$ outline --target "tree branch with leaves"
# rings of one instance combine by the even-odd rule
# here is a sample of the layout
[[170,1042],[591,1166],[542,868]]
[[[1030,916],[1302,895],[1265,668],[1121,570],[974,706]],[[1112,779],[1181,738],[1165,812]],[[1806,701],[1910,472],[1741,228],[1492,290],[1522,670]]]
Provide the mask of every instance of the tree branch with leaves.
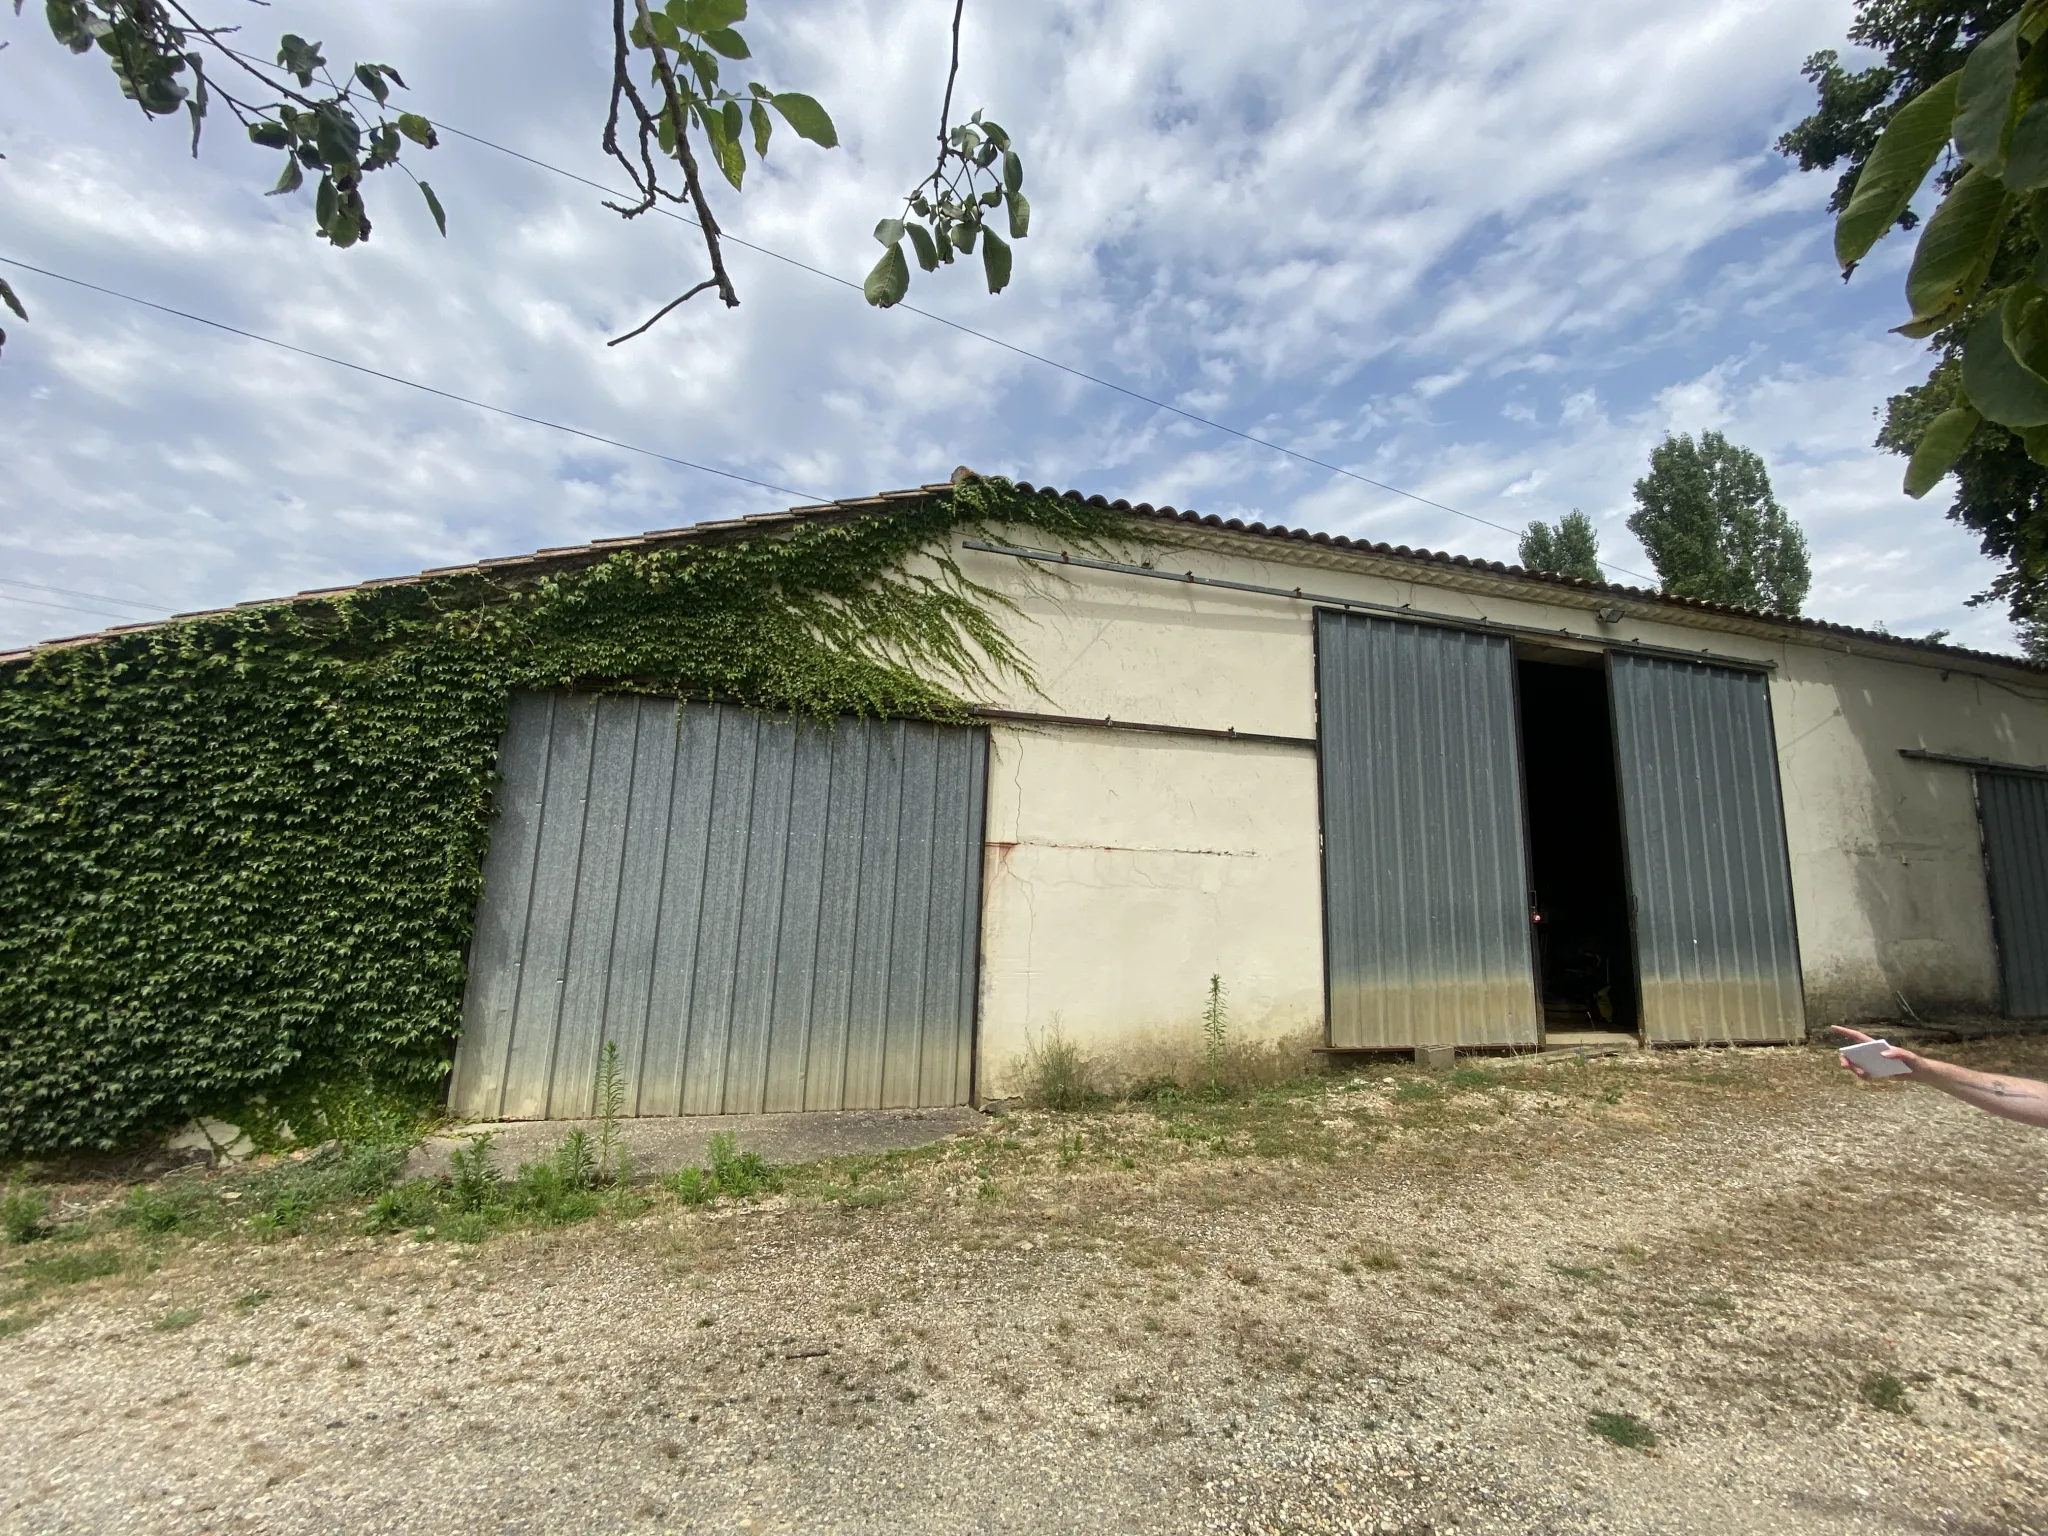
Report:
[[[438,137],[425,114],[390,111],[391,90],[407,88],[395,67],[369,62],[337,75],[317,43],[286,32],[272,61],[258,58],[239,42],[239,28],[202,21],[180,0],[45,0],[52,36],[76,53],[103,54],[124,94],[149,118],[187,115],[196,157],[203,121],[216,105],[234,115],[254,144],[285,151],[286,163],[269,195],[297,193],[316,172],[315,223],[320,236],[344,250],[370,238],[371,222],[362,192],[366,176],[400,164],[405,142],[432,150]],[[728,308],[739,303],[702,169],[708,160],[736,193],[743,189],[750,141],[755,159],[765,159],[777,120],[803,139],[829,150],[840,142],[831,116],[814,97],[749,80],[742,92],[721,82],[725,67],[753,56],[737,25],[747,19],[747,0],[612,0],[613,83],[601,144],[629,178],[633,196],[604,205],[630,220],[666,202],[686,208],[703,239],[709,273],[610,345],[639,336],[694,296],[714,291]],[[1008,134],[977,111],[965,123],[950,122],[965,0],[955,0],[951,53],[934,171],[906,198],[904,215],[877,226],[894,253],[864,287],[869,302],[885,308],[901,300],[909,282],[900,244],[907,232],[926,271],[981,246],[988,289],[997,294],[1010,281],[1011,249],[984,223],[987,212],[1004,205],[1011,239],[1026,235],[1031,212],[1022,192],[1023,165]],[[439,231],[447,233],[446,212],[431,186],[414,176]],[[21,299],[0,279],[0,303],[26,321]]]

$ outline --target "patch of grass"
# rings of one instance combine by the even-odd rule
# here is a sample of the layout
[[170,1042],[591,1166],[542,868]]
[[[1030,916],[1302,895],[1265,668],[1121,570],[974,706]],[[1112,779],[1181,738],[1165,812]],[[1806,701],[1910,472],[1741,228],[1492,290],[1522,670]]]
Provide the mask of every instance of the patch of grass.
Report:
[[1858,1394],[1866,1404],[1881,1411],[1902,1415],[1911,1415],[1913,1410],[1903,1381],[1890,1371],[1865,1375],[1858,1384]]
[[1633,1450],[1647,1450],[1657,1447],[1660,1439],[1649,1425],[1629,1414],[1622,1412],[1597,1411],[1588,1416],[1587,1427],[1595,1435],[1622,1449]]
[[47,1234],[46,1219],[50,1206],[49,1196],[42,1191],[25,1187],[10,1187],[0,1198],[0,1230],[10,1244],[27,1244]]
[[1400,1269],[1403,1265],[1400,1257],[1390,1249],[1385,1247],[1378,1247],[1362,1252],[1359,1262],[1368,1270],[1387,1272]]
[[152,1329],[162,1332],[171,1332],[180,1331],[197,1322],[202,1315],[200,1309],[191,1307],[178,1307],[153,1320],[151,1324]]
[[1433,1104],[1442,1097],[1442,1091],[1436,1084],[1425,1079],[1414,1078],[1402,1081],[1395,1087],[1392,1097],[1395,1102],[1409,1104]]
[[70,1285],[117,1274],[123,1266],[123,1255],[115,1248],[105,1247],[52,1254],[29,1258],[22,1264],[22,1273],[30,1282],[52,1285]]
[[251,1364],[255,1356],[250,1352],[244,1350],[230,1353],[225,1360],[226,1367],[237,1368]]
[[17,1313],[0,1316],[0,1339],[11,1337],[24,1332],[42,1320],[42,1315],[34,1313]]
[[274,1293],[266,1289],[256,1289],[244,1293],[235,1299],[234,1306],[247,1313],[254,1310],[272,1297]]
[[1736,1304],[1732,1298],[1722,1293],[1714,1292],[1702,1292],[1693,1296],[1693,1304],[1705,1310],[1726,1313],[1731,1313],[1736,1310]]
[[1459,1091],[1481,1090],[1494,1086],[1496,1079],[1493,1071],[1473,1066],[1461,1066],[1453,1069],[1448,1075],[1446,1081],[1451,1089]]
[[1609,1277],[1597,1267],[1564,1265],[1552,1262],[1549,1267],[1559,1275],[1583,1283],[1596,1283],[1603,1282]]
[[156,1187],[140,1186],[133,1189],[114,1219],[146,1236],[159,1236],[179,1231],[193,1232],[217,1225],[221,1214],[221,1204],[215,1191],[203,1184],[189,1179]]
[[388,1233],[426,1226],[435,1219],[440,1209],[440,1186],[437,1180],[423,1178],[408,1181],[385,1191],[377,1197],[368,1214],[367,1227],[372,1234]]
[[[709,1166],[688,1168],[662,1178],[659,1184],[685,1205],[702,1206],[722,1196],[746,1201],[764,1194],[782,1191],[783,1177],[756,1152],[739,1150],[734,1135],[722,1132],[711,1136],[707,1150]],[[859,1169],[850,1170],[849,1195],[859,1182]],[[845,1203],[882,1203],[851,1201]]]

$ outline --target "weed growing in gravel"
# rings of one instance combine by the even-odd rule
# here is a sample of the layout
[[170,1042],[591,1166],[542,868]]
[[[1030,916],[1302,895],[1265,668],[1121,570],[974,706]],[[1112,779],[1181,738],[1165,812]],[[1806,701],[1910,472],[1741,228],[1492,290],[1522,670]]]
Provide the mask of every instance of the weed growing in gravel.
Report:
[[1905,1384],[1895,1374],[1884,1372],[1864,1376],[1858,1386],[1859,1397],[1870,1406],[1881,1411],[1902,1415],[1911,1415],[1913,1410],[1907,1395]]
[[1365,1251],[1359,1260],[1366,1269],[1377,1271],[1392,1271],[1401,1268],[1401,1258],[1390,1249],[1383,1247],[1378,1247]]
[[484,1132],[469,1136],[467,1147],[455,1150],[451,1155],[451,1179],[450,1202],[458,1213],[477,1213],[497,1202],[500,1178],[491,1149],[494,1133]]
[[236,1299],[234,1305],[240,1310],[249,1313],[273,1297],[273,1292],[266,1289],[256,1289],[244,1293]]
[[1204,1061],[1207,1091],[1211,1097],[1220,1097],[1225,1089],[1223,1080],[1228,1044],[1228,1025],[1225,989],[1219,974],[1212,974],[1202,1017],[1202,1029],[1204,1040]]
[[722,1132],[711,1136],[707,1151],[709,1167],[685,1169],[663,1179],[660,1183],[686,1205],[705,1205],[722,1195],[736,1199],[752,1199],[761,1194],[779,1192],[782,1187],[781,1176],[756,1153],[739,1151],[734,1135]]
[[1659,1438],[1649,1425],[1627,1413],[1601,1411],[1590,1414],[1586,1425],[1592,1433],[1623,1449],[1634,1450],[1649,1450],[1659,1445]]
[[45,1220],[50,1206],[49,1198],[44,1192],[25,1187],[9,1187],[0,1198],[0,1229],[10,1244],[27,1244],[46,1234]]
[[41,1320],[41,1314],[22,1313],[12,1315],[0,1316],[0,1339],[11,1337],[26,1331]]
[[[594,1096],[598,1127],[593,1173],[597,1181],[609,1184],[623,1183],[627,1173],[626,1158],[620,1130],[620,1119],[624,1108],[625,1080],[620,1067],[616,1042],[607,1040],[603,1048],[597,1070]],[[571,1132],[572,1139],[581,1137],[582,1132]]]
[[225,1359],[225,1365],[230,1368],[237,1368],[251,1364],[254,1358],[252,1353],[247,1351],[233,1351]]
[[178,1307],[155,1319],[150,1325],[155,1331],[170,1332],[181,1331],[199,1320],[201,1313],[199,1309],[191,1307]]
[[1101,1096],[1094,1087],[1090,1065],[1078,1046],[1063,1036],[1056,1026],[1028,1048],[1027,1059],[1028,1098],[1041,1107],[1062,1112],[1071,1112],[1087,1108],[1099,1102]]

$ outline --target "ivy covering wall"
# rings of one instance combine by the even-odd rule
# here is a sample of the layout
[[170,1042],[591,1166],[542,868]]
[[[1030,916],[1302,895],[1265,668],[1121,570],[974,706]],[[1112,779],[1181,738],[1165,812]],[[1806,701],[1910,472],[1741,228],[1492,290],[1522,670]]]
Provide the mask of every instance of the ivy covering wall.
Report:
[[118,1146],[202,1112],[224,1114],[343,1081],[430,1097],[444,1078],[458,1029],[465,956],[490,827],[497,747],[514,689],[573,686],[701,695],[798,712],[959,716],[955,684],[1024,665],[1001,626],[1001,601],[964,578],[943,553],[952,532],[1024,525],[1072,543],[1098,543],[1122,523],[1115,513],[982,480],[883,512],[632,553],[514,585],[473,574],[233,612],[37,655],[0,672],[0,1158]]

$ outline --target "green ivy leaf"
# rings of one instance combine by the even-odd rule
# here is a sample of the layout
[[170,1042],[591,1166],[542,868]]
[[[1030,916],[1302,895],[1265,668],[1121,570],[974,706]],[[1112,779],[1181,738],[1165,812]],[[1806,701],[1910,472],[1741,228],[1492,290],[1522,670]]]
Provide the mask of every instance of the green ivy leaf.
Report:
[[836,129],[824,108],[813,98],[802,93],[781,92],[769,97],[770,102],[799,136],[826,148],[838,146]]
[[446,218],[443,207],[430,185],[422,180],[418,184],[441,235],[445,238],[447,233]]
[[885,246],[894,246],[904,238],[905,226],[902,220],[891,218],[885,218],[877,223],[872,234],[877,242]]
[[1024,179],[1023,166],[1020,158],[1014,150],[1005,147],[1003,154],[1003,171],[1004,191],[1013,195],[1021,191]]
[[672,51],[681,51],[685,48],[681,27],[664,11],[651,11],[648,16],[648,23],[656,40]]
[[371,93],[381,107],[388,101],[389,89],[383,79],[379,66],[367,64],[358,64],[354,72],[355,76]]
[[749,119],[753,134],[757,158],[765,158],[769,145],[773,122],[761,101],[757,98],[749,104]]
[[1958,151],[1970,164],[1995,176],[2003,171],[2006,159],[2006,142],[2019,66],[2019,15],[2015,15],[1975,45],[1962,68],[1953,131]]
[[2010,209],[2010,200],[2002,183],[1992,173],[1973,166],[1936,209],[1920,237],[1907,281],[1907,296],[1915,320],[1958,311],[1974,296],[1988,272]]
[[982,237],[984,270],[989,292],[993,295],[1002,292],[1010,280],[1012,264],[1011,248],[992,230],[983,230]]
[[289,148],[292,143],[292,135],[282,124],[261,119],[250,122],[247,130],[250,140],[259,146],[276,149]]
[[285,166],[277,182],[266,196],[273,196],[296,191],[303,185],[304,177],[299,160],[294,156],[287,156]]
[[908,265],[900,245],[892,245],[866,277],[863,286],[864,296],[871,305],[882,308],[892,307],[907,295],[909,283]]
[[927,272],[935,271],[940,263],[936,247],[931,235],[922,224],[912,223],[905,226],[920,267]]
[[1910,459],[1904,482],[1905,495],[1917,499],[1923,497],[1950,471],[1967,447],[1981,420],[1978,412],[1964,404],[1944,411],[1925,429]]
[[437,147],[438,139],[434,127],[426,117],[412,113],[400,113],[396,120],[399,131],[414,142],[429,150]]
[[1029,201],[1021,192],[1013,192],[1007,195],[1009,230],[1013,239],[1020,239],[1028,237],[1031,212]]
[[1861,171],[1853,195],[1836,223],[1835,254],[1845,271],[1853,267],[1898,220],[1948,142],[1961,75],[1958,70],[1901,107],[1889,121]]

